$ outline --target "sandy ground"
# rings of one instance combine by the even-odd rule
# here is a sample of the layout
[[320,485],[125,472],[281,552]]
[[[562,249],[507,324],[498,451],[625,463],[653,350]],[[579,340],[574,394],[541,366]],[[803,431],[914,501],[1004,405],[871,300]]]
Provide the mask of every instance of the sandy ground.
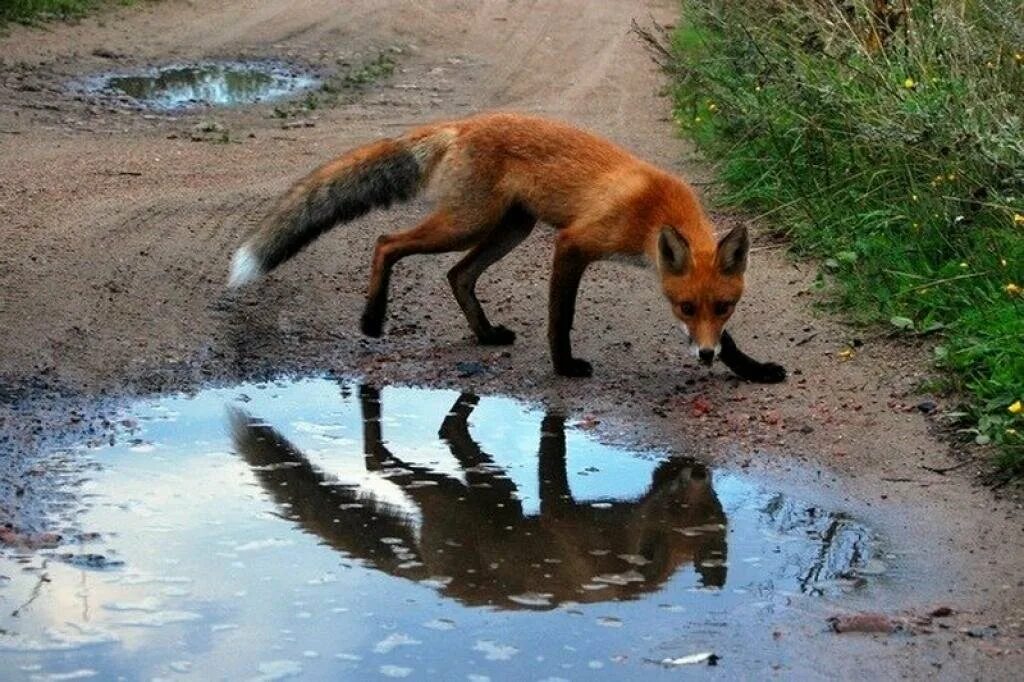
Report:
[[[901,602],[874,605],[893,614],[922,614],[942,603],[958,613],[911,636],[830,635],[819,618],[799,624],[772,645],[803,652],[804,667],[774,672],[762,655],[749,654],[751,675],[1011,679],[1022,669],[1024,523],[1019,505],[974,482],[980,463],[936,474],[961,460],[931,434],[949,406],[942,401],[930,417],[918,409],[925,352],[866,338],[849,360],[840,354],[858,335],[815,311],[814,267],[792,262],[771,242],[756,244],[747,293],[730,327],[743,348],[756,357],[782,362],[793,376],[775,387],[740,383],[720,366],[709,372],[689,359],[649,272],[612,264],[595,265],[584,280],[574,339],[576,354],[596,364],[592,380],[559,379],[550,372],[544,327],[551,234],[542,229],[483,278],[480,293],[491,318],[520,332],[511,349],[476,347],[443,278],[456,256],[409,259],[398,267],[392,290],[392,316],[382,340],[363,339],[356,328],[375,236],[412,225],[427,207],[417,201],[335,231],[253,288],[229,297],[222,288],[231,251],[278,193],[309,169],[352,146],[393,133],[410,124],[500,108],[557,116],[598,132],[701,185],[713,176],[675,134],[662,79],[628,30],[631,18],[674,21],[675,3],[511,0],[489,2],[356,0],[167,2],[116,10],[75,25],[12,29],[0,42],[0,446],[5,450],[0,511],[26,527],[46,504],[45,484],[31,481],[32,453],[45,443],[103,428],[103,408],[135,395],[184,390],[276,374],[354,373],[383,381],[460,387],[562,405],[574,415],[599,421],[602,438],[657,446],[756,474],[771,484],[843,508],[873,524],[907,560]],[[195,58],[276,57],[328,72],[340,60],[356,61],[391,50],[400,64],[395,74],[348,103],[311,112],[312,127],[283,129],[268,105],[172,115],[147,114],[73,98],[66,81],[98,71]],[[190,140],[193,125],[213,117],[231,132],[228,144]],[[462,362],[479,363],[471,377],[459,376]],[[980,638],[964,630],[990,625]],[[722,228],[736,217],[718,216]]]

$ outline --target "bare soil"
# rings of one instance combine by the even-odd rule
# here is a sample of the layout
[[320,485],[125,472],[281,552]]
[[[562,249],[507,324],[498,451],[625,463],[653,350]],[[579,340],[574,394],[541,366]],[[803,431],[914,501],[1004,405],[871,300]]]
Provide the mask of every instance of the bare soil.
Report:
[[[541,230],[483,277],[480,294],[492,319],[520,332],[515,347],[498,349],[476,346],[443,277],[456,256],[409,259],[398,267],[392,289],[392,315],[382,340],[364,339],[356,327],[376,235],[412,225],[427,207],[417,201],[334,231],[254,287],[229,297],[223,287],[231,253],[243,234],[293,180],[342,151],[420,122],[500,109],[551,115],[588,127],[703,187],[714,175],[676,135],[662,78],[628,30],[631,18],[674,21],[674,2],[409,1],[167,2],[111,11],[79,23],[12,29],[0,39],[0,443],[4,451],[0,509],[17,526],[39,525],[48,502],[44,472],[32,472],[32,451],[59,438],[104,430],[102,407],[135,396],[282,374],[353,373],[375,381],[457,386],[483,393],[499,392],[557,405],[599,427],[602,438],[664,447],[727,468],[743,468],[811,500],[824,498],[875,525],[914,569],[897,576],[908,585],[904,603],[875,605],[894,617],[913,617],[945,604],[956,612],[907,634],[834,634],[816,617],[779,635],[777,647],[805,651],[806,668],[773,672],[770,652],[748,652],[751,675],[1019,679],[1024,648],[1024,527],[1020,506],[975,483],[984,461],[950,449],[931,433],[952,406],[940,398],[931,415],[916,389],[926,377],[926,351],[867,338],[816,311],[815,267],[790,260],[778,246],[762,239],[753,253],[749,289],[730,328],[747,353],[786,364],[793,374],[784,385],[743,384],[719,366],[708,372],[689,358],[649,272],[615,264],[595,265],[584,280],[574,338],[576,354],[596,364],[592,380],[560,379],[550,372],[544,328],[551,234]],[[287,119],[275,118],[272,104],[168,114],[97,103],[70,93],[66,83],[89,73],[191,59],[279,58],[325,73],[383,52],[399,62],[395,74],[334,106]],[[195,125],[213,119],[228,130],[228,139],[192,140]],[[721,230],[738,217],[719,215]]]

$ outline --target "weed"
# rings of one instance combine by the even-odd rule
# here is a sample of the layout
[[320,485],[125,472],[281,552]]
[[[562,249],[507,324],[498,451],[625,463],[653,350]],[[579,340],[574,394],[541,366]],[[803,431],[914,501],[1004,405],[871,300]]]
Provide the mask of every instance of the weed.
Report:
[[323,81],[318,91],[308,93],[299,101],[275,107],[272,115],[277,118],[289,118],[322,108],[334,106],[352,101],[365,88],[390,76],[397,65],[391,53],[381,52],[374,57],[355,64],[345,61],[339,61],[337,71]]
[[[79,18],[105,4],[112,4],[107,0],[3,0],[0,4],[0,26],[10,22],[25,23],[30,24],[45,20]],[[125,5],[133,4],[133,0],[117,0],[117,4]]]

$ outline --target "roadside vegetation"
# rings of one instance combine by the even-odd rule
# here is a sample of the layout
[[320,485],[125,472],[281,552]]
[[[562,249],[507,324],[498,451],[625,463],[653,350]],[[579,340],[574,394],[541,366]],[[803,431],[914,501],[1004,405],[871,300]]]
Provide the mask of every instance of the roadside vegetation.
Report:
[[397,58],[402,52],[400,48],[393,48],[389,51],[382,51],[373,56],[355,62],[344,60],[339,60],[336,71],[325,79],[318,90],[309,93],[302,99],[275,107],[274,115],[279,118],[289,118],[302,115],[318,109],[327,108],[350,102],[369,87],[390,77],[394,72],[397,65]]
[[754,210],[789,240],[795,252],[822,259],[821,284],[831,300],[855,322],[902,335],[934,337],[935,360],[945,377],[943,386],[967,397],[958,422],[964,436],[999,447],[1001,468],[1010,476],[1024,473],[1024,187],[1024,1],[919,0],[683,0],[683,19],[668,37],[672,46],[663,55],[675,79],[675,115],[681,128],[717,166],[725,203]]
[[[25,23],[35,23],[48,20],[78,18],[105,4],[111,4],[111,0],[0,0],[0,26],[10,22]],[[116,4],[132,4],[133,0],[116,0]]]

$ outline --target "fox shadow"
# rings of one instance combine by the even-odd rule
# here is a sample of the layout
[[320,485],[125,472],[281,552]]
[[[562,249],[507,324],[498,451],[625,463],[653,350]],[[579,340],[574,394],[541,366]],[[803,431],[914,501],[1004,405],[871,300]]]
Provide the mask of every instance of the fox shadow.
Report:
[[460,395],[443,421],[438,434],[460,466],[464,480],[400,458],[387,447],[382,433],[380,392],[363,385],[358,389],[362,415],[365,468],[398,485],[417,510],[418,515],[338,480],[321,470],[275,429],[236,409],[230,414],[234,446],[284,516],[331,547],[384,573],[416,581],[430,580],[439,592],[466,605],[504,609],[551,608],[566,602],[586,603],[634,599],[656,590],[684,566],[693,566],[702,587],[723,587],[726,577],[726,518],[706,468],[690,459],[667,459],[657,466],[646,491],[637,498],[579,502],[573,496],[566,470],[565,417],[551,412],[542,419],[538,457],[540,502],[538,514],[525,513],[512,479],[471,437],[468,420],[479,400],[472,394]]

